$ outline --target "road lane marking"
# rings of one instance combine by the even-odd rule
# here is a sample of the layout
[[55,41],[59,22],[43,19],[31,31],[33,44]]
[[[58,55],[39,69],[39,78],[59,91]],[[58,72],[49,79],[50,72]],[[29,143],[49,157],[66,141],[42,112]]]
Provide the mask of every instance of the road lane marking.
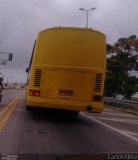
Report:
[[116,118],[112,118],[100,117],[96,117],[96,119],[108,120],[111,121],[122,122],[127,123],[138,124],[138,120],[134,120],[126,119]]
[[11,105],[13,104],[14,100],[16,97],[11,101],[10,101],[8,105],[5,105],[7,106],[3,108],[0,112],[0,118],[9,110]]
[[19,96],[15,97],[4,109],[0,112],[0,132],[5,125],[9,118],[16,106],[19,98],[17,97]]
[[100,124],[110,129],[111,130],[112,130],[130,139],[136,142],[138,142],[138,138],[135,137],[125,132],[120,130],[120,129],[115,128],[103,122],[101,122],[101,121],[87,115],[83,113],[80,113],[81,115],[87,118]]

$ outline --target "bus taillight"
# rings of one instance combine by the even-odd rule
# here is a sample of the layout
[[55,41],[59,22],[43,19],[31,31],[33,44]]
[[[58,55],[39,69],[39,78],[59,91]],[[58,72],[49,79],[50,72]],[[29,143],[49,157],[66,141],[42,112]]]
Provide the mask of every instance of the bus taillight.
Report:
[[40,90],[34,90],[30,89],[29,92],[29,96],[40,96]]

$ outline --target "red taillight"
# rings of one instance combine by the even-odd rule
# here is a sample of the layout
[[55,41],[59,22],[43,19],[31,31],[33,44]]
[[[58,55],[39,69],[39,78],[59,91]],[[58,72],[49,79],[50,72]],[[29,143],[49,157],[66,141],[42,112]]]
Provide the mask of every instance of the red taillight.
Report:
[[34,90],[30,89],[29,92],[29,96],[40,96],[40,90]]

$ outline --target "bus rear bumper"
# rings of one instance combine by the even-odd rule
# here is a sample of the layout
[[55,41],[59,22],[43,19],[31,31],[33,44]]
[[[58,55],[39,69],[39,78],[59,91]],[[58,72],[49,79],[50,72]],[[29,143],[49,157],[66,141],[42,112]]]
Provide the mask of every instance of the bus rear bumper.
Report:
[[79,111],[94,112],[102,112],[103,110],[103,102],[90,102],[74,101],[67,100],[55,99],[48,99],[48,98],[46,99],[34,97],[30,97],[30,99],[29,97],[26,103],[27,106],[37,107],[50,108],[60,109],[69,110]]

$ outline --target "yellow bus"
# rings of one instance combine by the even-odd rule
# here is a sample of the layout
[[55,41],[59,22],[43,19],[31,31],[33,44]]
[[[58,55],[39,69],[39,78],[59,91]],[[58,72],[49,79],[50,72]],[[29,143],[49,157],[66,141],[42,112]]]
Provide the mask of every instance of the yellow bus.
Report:
[[60,109],[73,111],[77,113],[80,111],[95,112],[102,112],[103,108],[103,95],[104,85],[106,66],[106,44],[105,35],[98,31],[92,29],[84,28],[62,27],[54,27],[56,28],[51,28],[40,31],[38,34],[34,47],[28,73],[28,82],[26,96],[26,108],[28,109],[32,107],[42,107]]

